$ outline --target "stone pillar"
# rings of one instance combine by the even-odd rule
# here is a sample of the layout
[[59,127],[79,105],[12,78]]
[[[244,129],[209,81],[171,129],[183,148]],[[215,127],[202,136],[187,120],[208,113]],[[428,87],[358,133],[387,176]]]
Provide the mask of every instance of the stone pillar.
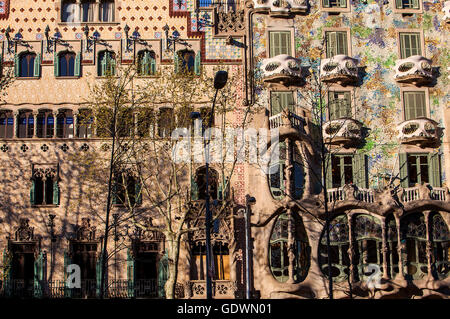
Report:
[[73,136],[74,138],[78,137],[78,114],[79,114],[78,110],[74,112],[73,113]]
[[54,138],[58,137],[57,136],[57,117],[59,112],[57,111],[53,111],[52,113],[54,120],[53,137]]
[[133,114],[134,130],[134,134],[137,138],[139,132],[138,131],[138,121],[139,117],[138,119],[139,114],[138,112],[134,112]]
[[386,221],[384,217],[381,219],[382,225],[381,223],[382,229],[382,245],[383,265],[383,278],[386,279],[388,278],[388,263],[387,265],[388,251],[387,244]]
[[13,112],[14,121],[13,134],[13,138],[17,138],[18,136],[19,120],[19,110],[18,112],[17,110]]
[[351,283],[355,282],[355,277],[354,256],[355,258],[353,243],[353,234],[352,225],[353,215],[354,214],[351,213],[347,214],[348,223],[349,235],[349,244],[348,253],[350,262],[349,269],[350,281]]
[[284,172],[286,179],[285,192],[287,197],[290,198],[292,195],[292,184],[291,175],[293,166],[291,161],[292,157],[291,150],[292,145],[290,140],[291,139],[287,138],[285,140],[286,152],[285,167]]
[[287,283],[291,284],[295,282],[294,279],[294,266],[293,268],[295,257],[294,248],[295,236],[295,224],[293,220],[292,211],[291,209],[288,209],[287,213],[288,217],[288,254],[289,262],[288,271],[289,277],[287,281]]
[[427,277],[428,280],[433,280],[432,275],[432,244],[431,240],[430,221],[430,211],[424,211],[423,213],[425,221],[426,229],[426,248],[427,264],[427,268],[428,272]]
[[37,138],[37,117],[39,112],[37,111],[33,111],[34,124],[33,129],[33,138]]
[[101,21],[100,16],[100,0],[96,0],[94,6],[94,22],[99,22]]
[[403,246],[401,242],[400,220],[400,218],[396,215],[394,214],[395,219],[396,223],[397,231],[397,240],[398,244],[397,245],[398,261],[399,273],[402,279],[404,279],[405,274],[404,273],[404,269],[403,264],[404,266],[403,259],[404,259],[403,252],[404,251]]

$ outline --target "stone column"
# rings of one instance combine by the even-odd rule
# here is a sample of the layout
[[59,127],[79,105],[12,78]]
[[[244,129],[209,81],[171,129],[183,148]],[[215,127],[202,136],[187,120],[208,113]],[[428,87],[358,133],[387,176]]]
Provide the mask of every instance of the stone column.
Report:
[[293,268],[295,257],[294,248],[295,236],[295,224],[293,221],[292,210],[288,209],[287,213],[288,217],[288,254],[289,262],[288,271],[289,277],[287,281],[287,283],[291,284],[295,282],[294,279],[294,266]]
[[387,244],[386,221],[384,217],[381,219],[382,225],[381,223],[382,229],[382,244],[383,264],[383,278],[386,279],[388,278],[388,267],[387,260],[388,256],[387,252],[388,252]]
[[139,132],[138,131],[138,118],[139,114],[138,112],[134,112],[133,114],[134,126],[134,134],[137,138]]
[[74,138],[78,137],[78,114],[79,114],[78,110],[74,112],[73,113],[73,136]]
[[57,116],[59,112],[57,111],[53,111],[52,113],[54,120],[53,137],[54,138],[58,137],[57,136]]
[[353,241],[353,234],[352,225],[353,215],[354,214],[351,213],[347,214],[348,223],[349,235],[349,244],[348,253],[350,262],[349,269],[350,281],[351,283],[355,282],[354,256],[355,256],[354,252]]
[[100,0],[96,0],[94,6],[94,20],[92,21],[96,22],[100,22],[101,21],[100,16]]
[[19,119],[19,110],[18,112],[17,110],[13,112],[14,122],[13,134],[13,138],[18,138]]
[[33,138],[37,138],[37,117],[39,112],[37,111],[33,111],[34,124],[33,129]]
[[402,279],[404,279],[405,274],[403,264],[404,266],[403,259],[404,259],[403,252],[404,251],[403,246],[401,242],[400,220],[400,218],[396,215],[394,215],[396,223],[397,231],[397,240],[398,244],[397,245],[398,261],[399,273]]
[[284,172],[286,179],[285,192],[287,197],[291,197],[292,195],[292,185],[291,174],[293,166],[291,161],[292,157],[291,146],[292,146],[291,142],[289,138],[286,138],[285,141],[286,148],[286,152],[285,167]]
[[432,275],[432,244],[431,240],[430,221],[430,211],[424,211],[423,213],[425,221],[426,229],[426,248],[427,264],[427,268],[428,272],[427,277],[428,280],[433,280]]

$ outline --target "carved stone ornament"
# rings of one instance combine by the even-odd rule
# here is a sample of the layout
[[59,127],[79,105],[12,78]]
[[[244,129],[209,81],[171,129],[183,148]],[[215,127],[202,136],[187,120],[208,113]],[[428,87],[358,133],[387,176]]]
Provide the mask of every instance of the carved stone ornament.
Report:
[[15,240],[18,241],[33,241],[34,239],[34,227],[30,227],[29,224],[29,219],[20,218],[19,222],[19,226],[15,232]]
[[244,10],[237,10],[239,11],[219,12],[217,14],[217,28],[218,32],[223,33],[233,32],[237,32],[245,30],[245,15]]
[[409,57],[405,59],[401,59],[396,61],[395,72],[394,78],[397,82],[406,83],[411,83],[416,85],[428,83],[433,81],[432,61],[422,56],[418,55],[414,55]]
[[88,218],[82,218],[82,224],[78,229],[76,233],[76,239],[80,241],[95,241],[95,237],[96,227],[94,226],[90,226],[90,219]]
[[33,177],[42,178],[49,178],[54,179],[57,175],[58,174],[57,169],[56,167],[35,167],[33,170]]

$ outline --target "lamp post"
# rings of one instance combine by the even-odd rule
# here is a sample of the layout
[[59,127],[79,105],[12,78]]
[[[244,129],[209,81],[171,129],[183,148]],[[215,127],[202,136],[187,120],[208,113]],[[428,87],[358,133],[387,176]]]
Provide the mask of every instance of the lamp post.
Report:
[[[211,257],[212,250],[211,249],[211,243],[210,232],[212,216],[211,217],[210,203],[209,180],[209,150],[211,135],[211,130],[208,130],[209,135],[208,140],[204,139],[205,157],[206,179],[206,195],[205,208],[206,212],[205,219],[206,255],[206,295],[207,299],[212,299],[212,298]],[[208,125],[209,129],[212,125],[212,122],[215,106],[217,95],[219,90],[223,88],[226,84],[228,79],[228,73],[225,71],[218,71],[215,76],[214,81],[214,88],[216,89],[214,97],[211,111],[211,115],[208,121]],[[192,112],[191,115],[192,118],[198,118],[200,114],[197,112]]]
[[250,212],[251,214],[250,206],[255,204],[256,201],[255,198],[247,194],[246,196],[246,200],[245,215],[244,214],[245,222],[245,233],[246,265],[246,299],[251,299],[250,294],[251,289],[250,274]]

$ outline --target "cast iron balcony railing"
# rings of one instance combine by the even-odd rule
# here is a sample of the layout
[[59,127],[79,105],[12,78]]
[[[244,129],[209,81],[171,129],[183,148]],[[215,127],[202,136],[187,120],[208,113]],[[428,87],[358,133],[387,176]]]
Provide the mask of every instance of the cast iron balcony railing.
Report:
[[442,134],[443,128],[439,127],[437,122],[427,118],[422,117],[420,118],[413,119],[400,123],[397,127],[398,132],[399,130],[398,138],[402,144],[409,144],[418,145],[423,147],[428,146],[438,146],[440,143],[440,138]]
[[410,83],[416,85],[421,85],[429,83],[434,81],[434,76],[432,70],[432,61],[422,56],[417,55],[411,56],[405,59],[400,59],[396,61],[395,72],[394,78],[397,82],[402,83]]
[[321,60],[320,78],[322,82],[329,83],[348,84],[356,82],[358,79],[358,60],[345,55],[336,55],[331,58]]
[[269,118],[269,128],[272,130],[278,128],[280,136],[290,135],[294,134],[295,135],[300,133],[302,134],[306,134],[305,126],[306,122],[302,117],[296,114],[296,112],[288,111],[283,111],[279,113],[270,117]]

